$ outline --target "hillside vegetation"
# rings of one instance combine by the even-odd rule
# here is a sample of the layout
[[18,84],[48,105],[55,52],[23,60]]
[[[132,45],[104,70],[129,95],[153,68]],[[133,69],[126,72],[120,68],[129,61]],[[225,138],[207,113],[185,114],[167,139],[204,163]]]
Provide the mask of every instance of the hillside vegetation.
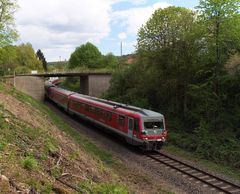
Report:
[[[126,187],[122,186],[118,186],[109,182],[112,176],[111,172],[104,168],[102,164],[89,155],[71,138],[56,127],[48,116],[40,111],[35,109],[31,105],[18,100],[13,96],[0,92],[0,123],[1,127],[0,140],[0,150],[1,156],[0,161],[1,165],[0,169],[1,175],[0,187],[1,193],[10,193],[14,191],[21,191],[26,192],[30,189],[47,193],[53,191],[59,193],[66,193],[94,191],[115,190],[119,193],[123,192],[127,193]],[[13,95],[19,97],[25,97],[17,93],[13,89]],[[2,83],[1,88],[5,89]]]
[[240,169],[240,84],[240,26],[239,1],[231,0],[222,1],[210,0],[201,0],[198,6],[193,10],[181,7],[171,7],[156,10],[150,19],[139,29],[136,54],[137,58],[134,64],[122,67],[115,71],[109,91],[103,97],[116,101],[134,105],[145,108],[152,109],[165,115],[169,132],[169,143],[188,151],[194,153],[202,158],[207,159],[226,166],[230,166],[236,169]]
[[[15,193],[20,192],[27,193],[31,190],[32,192],[51,193],[120,193],[118,194],[133,192],[139,193],[153,191],[160,189],[157,187],[153,189],[153,185],[140,175],[130,174],[126,167],[109,153],[96,146],[67,125],[56,115],[44,105],[6,85],[0,82],[0,193]],[[130,186],[131,181],[136,183]]]

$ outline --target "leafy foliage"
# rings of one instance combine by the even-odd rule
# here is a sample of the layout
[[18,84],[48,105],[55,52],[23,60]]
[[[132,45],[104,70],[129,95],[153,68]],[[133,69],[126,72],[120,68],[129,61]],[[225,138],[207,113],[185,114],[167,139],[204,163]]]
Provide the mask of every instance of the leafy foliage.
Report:
[[0,66],[1,70],[0,70],[1,75],[6,74],[11,72],[8,71],[12,71],[15,67],[16,69],[17,55],[17,50],[15,46],[14,46],[8,45],[10,46],[6,46],[2,48],[0,48]]
[[75,51],[72,53],[69,62],[69,66],[67,66],[71,69],[82,66],[85,67],[83,66],[90,68],[95,68],[99,66],[99,63],[101,59],[102,54],[100,52],[97,47],[93,45],[94,44],[87,42],[89,43],[84,44],[79,47],[77,47]]
[[118,59],[117,57],[112,54],[114,53],[109,53],[104,56],[102,56],[102,58],[100,62],[101,66],[101,67],[110,68],[108,69],[113,69],[117,67],[118,63]]
[[183,40],[187,38],[187,34],[191,31],[192,25],[194,21],[194,12],[191,11],[185,8],[177,7],[172,6],[166,9],[162,9],[156,10],[151,19],[139,30],[138,37],[138,50],[155,51],[161,49],[165,49],[167,48],[173,50],[177,47],[176,44],[181,43],[177,40]]
[[40,49],[39,49],[36,54],[37,54],[38,59],[42,62],[43,68],[46,73],[47,71],[47,62],[44,56],[44,55]]
[[18,6],[17,5],[16,0],[0,0],[0,47],[6,46],[10,44],[17,39],[18,35],[15,26],[14,18],[14,14],[16,11]]
[[37,70],[41,71],[43,70],[42,63],[36,56],[33,48],[31,44],[27,43],[28,44],[22,44],[18,46],[11,46],[11,45],[0,48],[0,64],[1,74],[13,74],[13,70],[17,73],[30,73],[31,70]]
[[[111,53],[105,54],[107,55],[102,55],[96,46],[91,43],[87,42],[89,43],[84,44],[79,47],[76,48],[76,49],[71,55],[67,68],[70,69],[74,69],[74,71],[89,71],[98,69],[99,70],[103,70],[105,71],[113,69],[117,67],[118,63],[118,58]],[[63,83],[63,87],[67,88],[73,91],[79,91],[80,86],[80,82],[79,77],[69,77],[68,79],[67,77]]]
[[[137,62],[131,65],[124,66],[114,74],[109,91],[105,96],[106,98],[155,110],[164,114],[167,118],[167,123],[170,130],[170,142],[189,151],[196,152],[202,157],[226,164],[226,160],[232,166],[239,167],[240,156],[235,152],[240,149],[237,145],[240,140],[239,124],[240,104],[240,92],[239,83],[240,75],[238,58],[240,45],[239,38],[240,27],[239,12],[239,1],[231,0],[217,1],[219,0],[202,0],[197,8],[196,12],[180,7],[171,7],[156,10],[155,12],[145,25],[140,28],[138,35],[137,54],[138,58]],[[228,154],[232,157],[227,158]]]

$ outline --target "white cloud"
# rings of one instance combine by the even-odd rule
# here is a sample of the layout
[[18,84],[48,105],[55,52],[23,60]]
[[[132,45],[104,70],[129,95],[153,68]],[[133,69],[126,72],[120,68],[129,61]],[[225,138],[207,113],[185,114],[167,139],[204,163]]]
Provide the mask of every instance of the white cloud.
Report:
[[171,6],[172,5],[166,2],[158,2],[160,3],[156,3],[151,6],[141,7],[128,9],[128,10],[117,11],[113,13],[113,21],[115,24],[117,20],[119,24],[120,25],[127,28],[127,32],[130,34],[136,34],[140,27],[144,24],[145,24],[148,19],[149,19],[156,9],[161,8],[165,8],[169,6]]
[[[32,0],[19,0],[20,9],[16,14],[16,22],[20,35],[20,39],[18,43],[26,42],[30,42],[36,50],[41,49],[44,53],[47,61],[58,60],[60,55],[62,59],[68,59],[76,47],[88,41],[99,44],[104,39],[127,39],[127,35],[136,35],[138,30],[147,20],[156,9],[160,7],[164,8],[170,5],[170,4],[162,2],[143,7],[147,2],[147,0],[42,0],[38,1]],[[122,2],[131,3],[133,8],[126,10],[112,12],[112,6]],[[114,36],[111,33],[112,31],[117,32],[121,32]],[[118,28],[116,29],[111,29],[111,27]]]
[[113,4],[124,2],[126,2],[134,5],[138,5],[147,3],[147,0],[109,0],[110,3]]
[[[49,48],[54,49],[55,47],[57,53],[59,49],[59,45],[63,46],[66,45],[72,45],[72,52],[75,47],[87,41],[91,41],[95,43],[108,36],[110,32],[110,20],[111,6],[108,0],[97,1],[97,0],[57,0],[43,0],[39,1],[19,0],[20,9],[16,16],[17,27],[21,36],[20,42],[28,42],[32,43],[35,49]],[[70,55],[66,53],[66,57]]]
[[126,39],[127,37],[126,33],[122,32],[118,34],[119,39],[122,40]]

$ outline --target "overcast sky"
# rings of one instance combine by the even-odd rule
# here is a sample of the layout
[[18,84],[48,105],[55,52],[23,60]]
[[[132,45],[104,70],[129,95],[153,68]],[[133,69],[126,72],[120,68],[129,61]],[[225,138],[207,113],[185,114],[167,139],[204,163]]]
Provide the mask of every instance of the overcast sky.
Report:
[[76,47],[89,41],[96,45],[103,54],[111,52],[116,55],[120,55],[120,42],[123,41],[123,54],[133,53],[135,50],[136,41],[138,29],[146,22],[154,11],[159,8],[164,8],[172,5],[193,8],[198,4],[198,0],[168,0],[164,1],[152,0],[69,0],[17,0],[20,7],[16,15],[16,20],[17,28],[20,34],[20,38],[17,44],[30,42],[33,46],[35,50],[40,49],[43,51],[47,61],[69,60],[70,55],[75,49]]

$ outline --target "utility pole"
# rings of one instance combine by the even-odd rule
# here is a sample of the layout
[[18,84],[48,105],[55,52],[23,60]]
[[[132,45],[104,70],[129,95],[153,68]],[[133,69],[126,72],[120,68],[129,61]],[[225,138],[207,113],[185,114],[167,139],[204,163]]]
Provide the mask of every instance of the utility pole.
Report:
[[122,57],[122,42],[121,40],[120,47],[120,51]]
[[13,82],[14,87],[16,87],[16,83],[15,79],[16,75],[15,68],[14,70],[13,78],[14,84]]

